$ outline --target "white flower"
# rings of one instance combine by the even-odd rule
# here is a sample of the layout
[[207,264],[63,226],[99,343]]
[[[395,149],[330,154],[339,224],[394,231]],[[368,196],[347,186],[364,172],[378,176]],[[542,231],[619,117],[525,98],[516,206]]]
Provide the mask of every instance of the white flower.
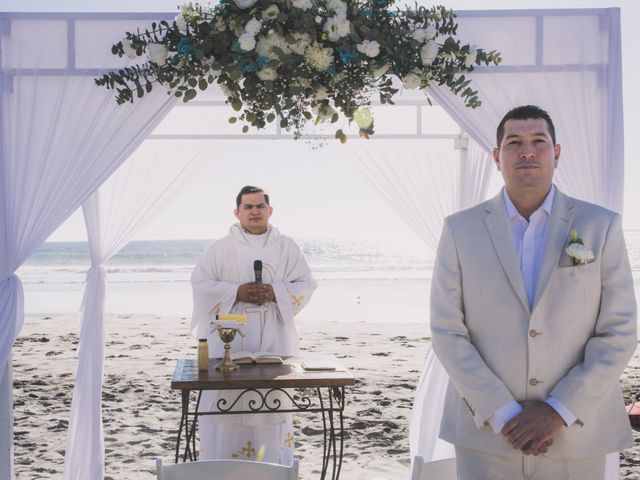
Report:
[[185,34],[187,33],[187,22],[185,16],[181,13],[175,17],[174,21],[180,33]]
[[327,19],[323,27],[323,31],[327,32],[329,41],[336,42],[341,38],[349,35],[350,31],[350,22],[344,18],[342,18],[337,15]]
[[263,11],[262,16],[263,20],[267,21],[276,19],[278,16],[280,12],[278,6],[274,4],[271,4],[267,9]]
[[305,11],[309,9],[313,6],[313,4],[311,0],[292,0],[292,4],[294,7],[302,10]]
[[465,62],[464,62],[466,67],[469,68],[475,65],[477,57],[477,50],[473,45],[470,49],[469,53],[467,54],[465,58]]
[[318,15],[318,16],[315,17],[316,24],[320,24],[322,21],[322,17]]
[[256,44],[255,36],[250,33],[244,33],[238,38],[238,42],[240,47],[243,51],[251,51],[255,48]]
[[222,18],[220,18],[216,21],[215,25],[215,29],[220,32],[224,32],[226,29],[227,25],[226,21]]
[[262,26],[262,22],[255,18],[250,19],[245,25],[245,32],[255,36],[260,30]]
[[149,60],[161,66],[166,64],[167,58],[169,52],[167,47],[163,44],[151,43],[147,45],[147,55]]
[[328,98],[328,93],[327,89],[323,86],[319,86],[315,94],[314,95],[314,99],[318,101]]
[[390,67],[391,66],[387,63],[382,66],[373,68],[373,73],[374,77],[378,78],[385,74],[386,74]]
[[264,56],[275,59],[279,59],[278,55],[275,53],[274,49],[277,48],[281,50],[285,54],[289,54],[291,50],[288,43],[286,42],[285,38],[274,32],[270,32],[267,36],[260,36],[257,42],[256,51],[260,56]]
[[237,37],[238,35],[238,37],[244,33],[244,28],[238,20],[234,19],[230,21],[229,20],[228,26],[229,24],[229,29],[234,32]]
[[344,1],[340,0],[329,0],[327,3],[327,9],[334,12],[338,16],[343,17],[341,18],[346,18],[347,9],[347,5]]
[[378,42],[374,41],[365,40],[357,46],[357,50],[362,53],[371,58],[376,57],[380,52],[380,46]]
[[574,265],[584,265],[593,260],[595,257],[594,253],[583,245],[579,243],[571,243],[566,247],[565,251],[574,261]]
[[420,54],[422,62],[425,66],[431,65],[435,60],[438,56],[439,48],[438,44],[434,41],[429,41],[420,49]]
[[295,39],[295,43],[289,43],[291,50],[295,53],[299,55],[304,55],[305,50],[309,46],[311,42],[311,38],[308,33],[294,32],[290,35]]
[[435,26],[431,25],[425,30],[425,35],[427,39],[434,39],[437,33],[437,30]]
[[416,29],[412,34],[412,38],[420,42],[422,42],[427,39],[426,34],[426,30],[424,29]]
[[136,58],[137,55],[136,50],[132,45],[132,41],[130,39],[124,38],[123,37],[122,42],[123,50],[126,56],[132,59]]
[[257,72],[257,76],[263,81],[275,80],[278,76],[278,75],[275,69],[267,67]]
[[327,70],[333,61],[333,50],[330,48],[324,48],[316,43],[308,47],[305,52],[305,58],[308,64],[317,71],[323,72]]
[[246,9],[249,8],[254,5],[257,1],[258,0],[234,0],[234,2],[238,8],[242,9]]
[[407,89],[414,89],[419,88],[422,82],[422,78],[420,74],[415,71],[412,71],[407,74],[403,80],[404,86]]

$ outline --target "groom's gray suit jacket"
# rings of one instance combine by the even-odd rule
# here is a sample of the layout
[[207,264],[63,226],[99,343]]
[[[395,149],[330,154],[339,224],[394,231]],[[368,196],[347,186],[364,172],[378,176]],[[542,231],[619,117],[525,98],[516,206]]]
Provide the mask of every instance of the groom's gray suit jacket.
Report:
[[[619,215],[598,206],[571,198],[556,190],[545,251],[537,282],[535,299],[530,309],[506,213],[502,194],[477,206],[450,216],[445,221],[434,268],[431,293],[431,326],[434,350],[451,378],[439,437],[459,446],[506,456],[519,455],[502,435],[494,433],[487,421],[498,409],[512,400],[546,400],[550,394],[563,403],[578,419],[576,423],[562,430],[546,455],[551,458],[578,459],[623,449],[634,444],[618,381],[637,344],[637,316],[633,282]],[[586,246],[595,253],[595,259],[587,265],[575,266],[565,252],[571,228],[575,228]]]

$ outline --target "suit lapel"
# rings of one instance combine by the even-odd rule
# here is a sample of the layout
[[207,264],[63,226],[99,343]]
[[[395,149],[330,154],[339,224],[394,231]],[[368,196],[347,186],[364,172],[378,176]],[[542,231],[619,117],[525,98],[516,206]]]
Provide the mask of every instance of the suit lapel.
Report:
[[572,212],[573,206],[569,198],[556,188],[554,203],[550,220],[548,235],[542,262],[538,275],[535,292],[535,299],[533,303],[533,309],[535,309],[547,286],[555,269],[557,268],[560,258],[567,244],[574,216]]
[[505,272],[515,292],[526,310],[529,311],[529,303],[521,273],[519,263],[512,238],[512,234],[508,224],[506,212],[501,191],[487,206],[488,215],[484,219],[493,244]]

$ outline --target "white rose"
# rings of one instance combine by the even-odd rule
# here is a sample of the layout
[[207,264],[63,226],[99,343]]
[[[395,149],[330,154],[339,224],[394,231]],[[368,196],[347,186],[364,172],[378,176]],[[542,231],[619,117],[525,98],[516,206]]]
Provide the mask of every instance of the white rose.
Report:
[[390,67],[391,66],[387,63],[380,67],[375,68],[373,69],[373,73],[374,77],[378,78],[385,74],[386,74]]
[[320,16],[316,16],[315,18],[316,24],[320,24],[322,21],[322,17]]
[[263,11],[262,16],[263,20],[267,21],[276,19],[278,16],[280,12],[278,6],[274,4],[270,5],[267,9]]
[[311,0],[292,0],[292,4],[294,7],[299,9],[305,11],[311,8],[313,5]]
[[340,0],[329,0],[327,3],[327,9],[334,12],[338,16],[342,17],[346,17],[347,9],[347,5],[344,1]]
[[263,81],[275,80],[278,76],[278,75],[275,69],[266,67],[268,68],[264,68],[258,72],[257,71],[257,76]]
[[466,67],[469,68],[475,65],[477,57],[477,49],[473,47],[471,47],[469,52],[466,56],[465,58],[465,62],[464,62]]
[[256,45],[256,41],[254,36],[250,33],[244,33],[238,38],[238,42],[240,47],[243,51],[252,51]]
[[585,264],[589,262],[595,258],[594,253],[589,249],[582,245],[578,243],[573,243],[568,245],[565,250],[568,255],[576,260],[578,264]]
[[336,15],[332,17],[328,18],[323,27],[323,31],[325,31],[328,35],[328,39],[333,42],[337,42],[341,38],[347,36],[350,32],[350,22]]
[[362,53],[371,58],[376,57],[380,52],[380,44],[376,41],[371,41],[365,40],[357,46],[358,51]]
[[434,39],[437,34],[437,29],[434,27],[436,26],[430,25],[425,31],[425,35],[427,39]]
[[250,19],[245,25],[245,32],[251,34],[255,36],[260,30],[262,26],[262,22],[255,18]]
[[187,33],[187,22],[183,14],[181,13],[176,16],[174,20],[177,27],[180,33],[185,34]]
[[422,29],[416,29],[412,34],[412,38],[420,42],[422,42],[427,38],[426,35],[426,30]]
[[137,55],[136,50],[132,45],[132,41],[126,38],[122,39],[123,50],[126,56],[132,59],[136,58]]
[[249,8],[254,5],[257,1],[258,0],[234,0],[234,2],[238,8],[242,9],[246,9]]
[[422,80],[421,76],[415,72],[412,71],[407,74],[403,81],[405,89],[415,89],[420,87]]
[[167,58],[169,52],[166,46],[162,44],[151,43],[147,45],[147,55],[149,60],[161,66],[166,64]]
[[439,51],[439,47],[437,43],[433,41],[429,41],[420,49],[420,54],[422,62],[425,66],[431,65],[437,57]]

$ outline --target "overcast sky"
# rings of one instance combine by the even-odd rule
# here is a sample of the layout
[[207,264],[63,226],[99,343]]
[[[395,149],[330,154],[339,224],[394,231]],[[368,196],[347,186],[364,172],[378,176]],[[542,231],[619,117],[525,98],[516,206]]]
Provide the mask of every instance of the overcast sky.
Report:
[[[260,150],[260,158],[249,159],[239,168],[226,168],[222,177],[219,165],[209,164],[201,174],[139,234],[136,238],[214,238],[223,234],[234,219],[232,215],[234,192],[244,184],[253,183],[266,186],[271,192],[275,210],[273,221],[285,232],[298,237],[322,236],[327,237],[382,240],[394,243],[419,244],[418,237],[399,221],[356,175],[352,167],[332,154],[332,147],[320,150],[320,156],[305,145],[288,150],[282,148],[282,142],[270,142],[275,144]],[[636,20],[640,17],[640,3],[636,0],[612,1],[580,0],[538,0],[534,2],[510,0],[460,0],[434,2],[458,10],[480,9],[577,8],[622,7],[623,76],[625,112],[625,229],[640,229],[640,163],[637,159],[640,155],[640,58],[636,53],[640,41]],[[0,0],[0,11],[176,11],[177,0],[112,0],[100,2],[83,0]],[[52,236],[52,240],[86,239],[81,215],[76,214]],[[229,198],[226,204],[212,204],[220,199],[210,192],[213,187]]]

